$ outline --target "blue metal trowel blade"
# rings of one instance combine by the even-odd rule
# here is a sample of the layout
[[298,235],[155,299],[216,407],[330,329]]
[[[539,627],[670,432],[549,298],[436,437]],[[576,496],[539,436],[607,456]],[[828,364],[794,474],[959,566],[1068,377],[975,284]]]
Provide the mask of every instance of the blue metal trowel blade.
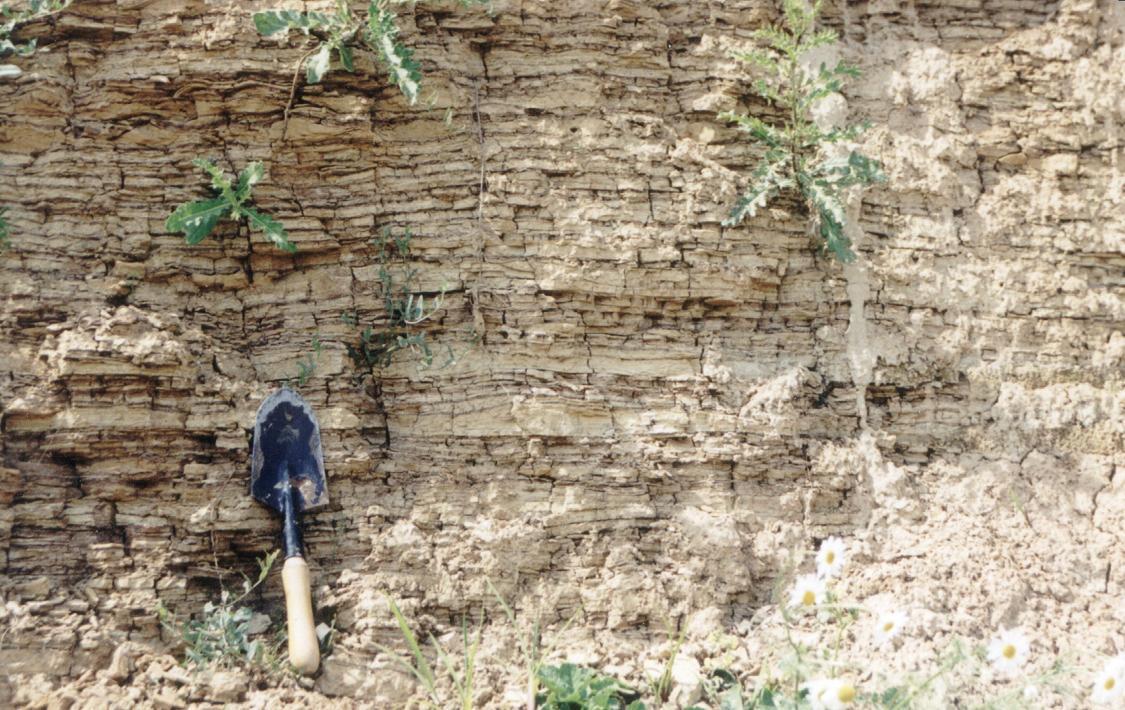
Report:
[[286,488],[292,486],[294,512],[298,513],[325,505],[328,501],[320,433],[318,422],[310,406],[293,390],[284,388],[274,392],[260,405],[255,424],[252,455],[251,492],[254,498],[284,514]]

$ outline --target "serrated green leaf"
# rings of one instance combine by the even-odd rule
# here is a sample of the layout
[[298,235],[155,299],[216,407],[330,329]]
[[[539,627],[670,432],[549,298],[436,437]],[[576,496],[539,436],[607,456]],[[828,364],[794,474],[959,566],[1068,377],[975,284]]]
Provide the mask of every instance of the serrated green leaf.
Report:
[[817,141],[823,143],[837,143],[843,141],[850,141],[854,140],[865,130],[869,127],[869,124],[860,124],[833,129],[827,132],[821,133],[817,136]]
[[852,152],[846,156],[839,156],[824,160],[817,168],[816,173],[824,178],[832,184],[834,188],[839,189],[857,185],[866,185],[886,181],[886,177],[877,161],[869,158],[856,151]]
[[835,79],[830,79],[819,86],[805,94],[799,101],[799,107],[803,109],[811,105],[817,101],[840,91],[841,85],[839,81]]
[[745,707],[741,688],[737,685],[733,685],[720,695],[718,710],[744,710]]
[[7,207],[0,207],[0,253],[10,248],[10,236],[9,227],[6,219]]
[[314,55],[308,59],[306,66],[306,78],[308,83],[313,84],[319,83],[324,75],[329,69],[330,65],[331,51],[331,45],[325,42]]
[[537,707],[553,710],[569,710],[574,707],[586,710],[641,710],[646,707],[639,699],[636,691],[614,678],[603,675],[593,670],[567,663],[557,666],[543,666],[538,671],[537,676],[543,690],[537,697]]
[[856,66],[840,62],[831,71],[831,73],[838,76],[847,76],[853,78],[857,78],[861,76],[861,71]]
[[754,81],[753,85],[755,92],[760,96],[772,102],[776,103],[781,101],[782,97],[780,93],[770,81],[764,78],[760,78]]
[[280,550],[275,550],[272,552],[267,554],[265,557],[258,560],[259,568],[259,575],[254,586],[260,585],[266,578],[275,562]]
[[336,48],[341,64],[347,72],[354,72],[354,64],[352,48],[344,44],[341,44]]
[[211,233],[219,221],[230,211],[231,207],[226,199],[220,197],[211,199],[181,204],[167,219],[165,226],[168,232],[183,232],[187,243],[193,245],[198,243]]
[[754,217],[759,209],[765,206],[768,202],[777,192],[776,186],[769,184],[759,184],[752,187],[739,198],[727,219],[722,222],[723,226],[736,226],[748,217]]
[[797,35],[801,35],[805,33],[811,24],[812,16],[815,12],[815,9],[807,9],[803,2],[795,2],[792,1],[783,3],[783,10],[785,17],[787,26]]
[[235,195],[239,203],[243,202],[249,197],[253,186],[262,180],[264,176],[264,169],[263,165],[259,160],[251,163],[241,171],[238,177],[237,186],[235,190]]
[[255,27],[260,34],[268,36],[282,32],[286,32],[297,26],[297,19],[304,13],[284,10],[270,10],[256,13],[252,16]]
[[748,191],[739,198],[727,219],[722,222],[723,226],[736,226],[748,217],[752,217],[783,189],[790,187],[793,183],[792,178],[785,173],[785,154],[781,151],[771,151],[758,165],[753,173],[754,181]]
[[777,61],[764,51],[756,49],[751,49],[743,51],[733,52],[731,56],[741,61],[756,67],[774,72],[778,70],[779,66]]
[[802,49],[806,50],[836,42],[838,38],[836,32],[830,29],[823,29],[809,36],[801,45]]
[[849,157],[849,165],[853,174],[857,176],[857,183],[869,184],[876,182],[884,182],[887,178],[881,169],[881,165],[876,161],[867,157],[856,151],[852,151]]
[[891,687],[878,696],[882,705],[886,707],[894,707],[901,698],[908,697],[901,687]]
[[846,220],[844,208],[837,192],[830,183],[822,179],[811,178],[801,180],[802,189],[808,197],[822,214],[829,216],[834,223],[841,224]]
[[823,241],[823,247],[834,254],[839,261],[846,263],[854,261],[855,256],[850,247],[850,241],[844,232],[845,213],[839,195],[832,185],[823,179],[801,176],[800,183],[802,191],[813,206],[816,213],[818,231]]
[[246,216],[251,227],[260,231],[278,248],[289,253],[297,252],[297,247],[289,239],[287,233],[282,224],[271,217],[254,209],[243,206],[240,210],[242,214]]
[[772,690],[768,688],[763,688],[758,694],[755,700],[755,707],[770,708],[775,708],[774,695]]
[[753,116],[731,112],[724,112],[718,115],[723,120],[737,124],[738,128],[747,133],[757,141],[763,142],[772,148],[780,147],[784,141],[784,137],[778,130]]
[[231,191],[231,182],[224,174],[213,162],[208,159],[202,158],[197,158],[193,160],[193,164],[208,174],[211,178],[211,183],[214,190],[221,193],[225,193]]
[[307,33],[312,29],[335,26],[339,23],[335,17],[318,12],[306,12],[278,9],[255,13],[253,19],[256,29],[265,37],[295,29]]
[[421,79],[420,65],[414,60],[412,51],[400,43],[397,38],[399,33],[395,14],[381,7],[376,1],[372,0],[369,6],[368,29],[364,36],[364,41],[376,54],[388,71],[391,80],[407,98],[410,104],[415,104],[420,93]]
[[792,55],[796,50],[796,46],[791,36],[778,27],[771,26],[756,30],[752,35],[756,40],[766,42],[773,49],[786,55]]

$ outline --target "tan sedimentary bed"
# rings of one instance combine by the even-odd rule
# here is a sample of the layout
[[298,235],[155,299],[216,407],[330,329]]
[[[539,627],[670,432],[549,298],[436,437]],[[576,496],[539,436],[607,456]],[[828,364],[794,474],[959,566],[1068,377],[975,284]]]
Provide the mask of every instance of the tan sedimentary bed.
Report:
[[[370,60],[301,89],[285,137],[282,117],[298,46],[258,38],[248,16],[263,3],[79,3],[38,32],[43,46],[18,80],[0,84],[0,162],[14,245],[0,260],[0,389],[3,441],[0,475],[0,592],[11,605],[0,650],[0,698],[21,703],[70,692],[181,692],[122,663],[99,677],[123,640],[159,646],[156,601],[187,615],[217,595],[217,563],[229,580],[276,544],[277,522],[247,495],[249,435],[258,401],[296,371],[317,333],[326,350],[303,393],[321,418],[332,505],[305,520],[316,595],[336,618],[340,636],[317,692],[400,699],[410,686],[370,672],[379,644],[397,642],[381,591],[438,633],[495,606],[486,578],[517,608],[557,624],[582,614],[567,639],[593,662],[652,651],[670,624],[695,622],[687,651],[703,659],[711,631],[735,628],[765,602],[791,548],[834,532],[855,542],[859,595],[895,594],[930,615],[929,631],[986,635],[994,625],[1060,620],[1042,633],[1062,647],[1081,634],[1106,652],[1123,648],[1120,609],[1123,321],[1121,11],[1113,1],[829,4],[826,19],[865,74],[847,93],[850,115],[876,124],[864,140],[891,180],[864,195],[857,271],[813,254],[797,204],[787,198],[739,229],[719,226],[756,154],[714,113],[749,99],[727,51],[776,14],[771,2],[672,2],[496,2],[494,16],[421,4],[407,24],[436,106],[409,108]],[[420,371],[403,361],[362,385],[343,347],[358,338],[341,314],[377,323],[384,318],[372,238],[382,227],[411,228],[422,286],[451,289],[431,337],[458,349],[475,325],[482,341],[453,367]],[[300,250],[293,258],[229,223],[196,247],[162,227],[175,205],[204,195],[205,180],[189,161],[210,155],[229,171],[262,159],[269,175],[254,191],[257,204],[284,222]],[[280,585],[271,577],[264,596],[276,603]]]

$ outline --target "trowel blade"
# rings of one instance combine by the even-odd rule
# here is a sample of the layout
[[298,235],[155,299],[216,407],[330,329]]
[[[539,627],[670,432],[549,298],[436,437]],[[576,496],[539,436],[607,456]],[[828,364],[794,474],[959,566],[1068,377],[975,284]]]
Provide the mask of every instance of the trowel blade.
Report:
[[284,492],[287,486],[292,486],[295,513],[319,507],[328,503],[328,499],[319,426],[311,407],[293,390],[283,388],[274,392],[260,404],[255,424],[252,453],[251,492],[254,498],[284,514]]

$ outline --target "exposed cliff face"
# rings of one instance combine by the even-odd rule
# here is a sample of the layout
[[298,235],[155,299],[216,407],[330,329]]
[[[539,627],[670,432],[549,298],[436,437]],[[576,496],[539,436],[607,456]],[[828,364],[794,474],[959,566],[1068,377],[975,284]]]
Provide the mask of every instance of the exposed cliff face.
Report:
[[[849,90],[847,111],[878,126],[865,139],[891,180],[863,197],[861,264],[851,273],[812,253],[803,220],[791,199],[737,230],[718,226],[755,155],[714,113],[741,100],[741,74],[725,53],[776,14],[771,2],[496,2],[495,15],[420,4],[409,33],[436,99],[434,111],[410,108],[369,62],[302,90],[285,138],[281,122],[297,48],[257,38],[248,14],[263,3],[82,2],[36,33],[45,45],[15,82],[0,83],[0,159],[14,248],[0,258],[0,389],[3,441],[0,469],[0,592],[9,605],[0,642],[0,698],[31,702],[80,676],[86,693],[122,640],[158,645],[156,601],[190,614],[215,594],[216,568],[244,568],[276,543],[277,523],[246,495],[250,433],[256,406],[320,337],[326,352],[302,392],[321,416],[332,506],[305,521],[317,595],[341,631],[319,691],[387,701],[411,689],[390,679],[375,646],[396,638],[379,592],[388,591],[434,630],[494,604],[486,579],[523,612],[551,622],[580,617],[567,642],[593,658],[628,665],[663,639],[666,622],[690,621],[693,639],[734,626],[765,602],[789,551],[831,533],[856,541],[857,595],[895,594],[926,617],[929,632],[981,634],[993,624],[1053,622],[1043,636],[1063,646],[1077,633],[1102,650],[1122,649],[1125,396],[1125,229],[1120,127],[1125,117],[1125,5],[1111,0],[831,3],[825,19],[845,37],[840,51],[866,72]],[[482,343],[451,368],[419,372],[407,362],[383,372],[379,388],[356,384],[343,347],[357,336],[340,314],[382,319],[372,235],[384,226],[411,227],[423,284],[453,288],[433,338],[455,346],[475,326]],[[189,159],[203,154],[233,168],[261,159],[269,171],[255,199],[286,224],[300,250],[293,258],[231,226],[196,247],[162,229],[173,206],[204,191]]]

